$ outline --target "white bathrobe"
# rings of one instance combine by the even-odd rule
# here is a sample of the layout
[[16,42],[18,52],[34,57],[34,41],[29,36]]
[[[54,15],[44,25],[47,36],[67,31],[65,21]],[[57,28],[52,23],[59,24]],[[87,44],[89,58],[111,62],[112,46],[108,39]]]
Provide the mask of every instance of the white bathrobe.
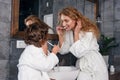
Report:
[[39,48],[32,45],[28,45],[30,46],[27,46],[21,55],[19,60],[19,64],[17,65],[18,67],[18,71],[19,69],[18,74],[18,80],[50,80],[48,76],[47,71],[51,70],[58,62],[58,59],[56,55],[52,53],[48,53],[50,54],[47,56],[45,55],[42,49],[43,48]]
[[80,74],[79,72],[77,80],[108,80],[108,72],[107,67],[103,58],[99,52],[99,44],[98,46],[97,39],[96,40],[95,36],[93,36],[92,32],[88,32],[79,34],[79,40],[75,42],[73,40],[73,32],[71,31],[67,31],[65,34],[65,41],[62,45],[60,52],[61,54],[65,54],[69,52],[69,51],[75,56],[78,58],[79,62]]

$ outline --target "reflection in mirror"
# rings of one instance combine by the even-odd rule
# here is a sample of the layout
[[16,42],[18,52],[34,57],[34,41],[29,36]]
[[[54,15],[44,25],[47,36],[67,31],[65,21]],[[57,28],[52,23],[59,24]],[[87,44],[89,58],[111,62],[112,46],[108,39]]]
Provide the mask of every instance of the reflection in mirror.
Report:
[[[24,20],[28,15],[32,14],[38,16],[42,18],[45,14],[49,14],[53,12],[51,12],[52,10],[52,1],[47,0],[40,2],[42,0],[12,0],[12,20],[11,24],[12,22],[11,27],[11,37],[14,38],[23,38],[24,36],[24,32],[23,30],[25,29]],[[49,34],[48,37],[48,39],[52,39],[54,40],[58,39],[58,38],[57,34]],[[45,1],[49,1],[50,4],[49,5],[49,7],[46,7],[46,3],[49,3],[47,2]],[[42,5],[39,4],[41,3]],[[42,9],[40,8],[43,7]],[[41,10],[43,11],[40,11]]]
[[[56,1],[52,0],[12,0],[12,20],[11,24],[12,22],[11,27],[11,37],[14,38],[23,38],[24,35],[24,31],[23,30],[25,29],[24,20],[27,16],[31,14],[36,15],[43,19],[44,16],[48,14],[52,14],[53,12],[54,11],[54,14],[55,14],[56,14],[57,10],[57,8],[62,7],[57,5],[56,9],[55,7],[56,6],[54,4],[54,9],[53,11],[53,5],[54,3],[55,4],[60,1],[58,0],[59,1],[54,0]],[[94,8],[95,13],[94,15],[96,20],[96,17],[98,13],[97,14],[98,10],[97,12],[98,8],[98,3],[97,1],[99,0],[86,0],[91,2],[94,1],[93,3],[95,3]],[[50,35],[52,34],[48,35],[51,37],[48,39],[58,39],[58,36],[55,34]],[[54,15],[54,21],[56,18],[56,16]],[[67,2],[63,1],[61,2],[65,3]],[[53,22],[56,23],[56,21]],[[40,5],[41,4],[43,5]]]
[[48,15],[44,15],[44,22],[50,26],[52,28],[50,28],[48,33],[53,34],[55,33],[55,31],[53,27],[53,14],[46,14]]
[[34,15],[38,15],[39,11],[39,0],[34,0],[36,1],[32,0],[20,0],[19,14],[19,31],[24,31],[25,28],[24,19],[28,16],[32,14]]

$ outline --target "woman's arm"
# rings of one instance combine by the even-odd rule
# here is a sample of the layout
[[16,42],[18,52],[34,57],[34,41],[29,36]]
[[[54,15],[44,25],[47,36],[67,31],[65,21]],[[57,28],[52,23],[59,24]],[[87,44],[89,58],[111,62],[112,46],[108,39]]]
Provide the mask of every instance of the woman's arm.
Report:
[[56,29],[58,35],[59,41],[59,46],[61,47],[64,41],[64,31],[62,27],[61,26],[57,26]]
[[[69,39],[70,35],[69,37],[70,34],[68,33],[67,35],[64,29],[60,26],[57,26],[56,29],[57,33],[59,37],[59,43],[60,49],[59,53],[62,54],[67,54],[69,51],[70,45],[70,41],[69,43],[70,40]],[[72,36],[71,35],[71,37],[72,37]]]
[[85,55],[85,52],[91,50],[98,50],[99,46],[98,47],[97,41],[95,37],[92,32],[86,32],[88,33],[84,33],[83,36],[79,37],[81,38],[73,44],[70,49],[70,52],[74,55],[79,58],[84,55]]
[[80,38],[79,39],[79,34],[81,30],[82,27],[81,22],[79,19],[76,24],[75,28],[73,32],[75,33],[73,33],[74,35],[74,42],[78,41]]

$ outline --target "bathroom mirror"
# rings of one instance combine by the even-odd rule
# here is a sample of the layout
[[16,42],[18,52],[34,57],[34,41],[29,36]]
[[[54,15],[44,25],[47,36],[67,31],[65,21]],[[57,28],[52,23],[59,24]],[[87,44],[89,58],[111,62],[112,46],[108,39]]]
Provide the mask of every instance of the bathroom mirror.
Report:
[[[43,14],[39,15],[39,1],[41,0],[34,0],[36,1],[30,0],[12,0],[12,17],[11,32],[11,37],[14,38],[23,38],[24,36],[24,30],[25,28],[24,19],[28,16],[32,14],[35,15],[42,17],[40,16],[45,16]],[[48,37],[48,39],[58,39],[57,34],[49,34]],[[53,4],[48,4],[51,5]],[[44,0],[46,1],[48,0]]]
[[[52,0],[35,0],[36,1],[30,0],[12,0],[12,16],[11,20],[12,18],[11,27],[11,37],[14,38],[23,38],[24,36],[24,26],[25,28],[24,22],[24,18],[31,14],[39,15],[41,18],[41,15],[43,19],[44,13],[49,13],[49,11],[44,9],[46,9],[46,8],[50,9],[53,7],[44,7],[41,5],[49,6],[54,4],[50,3]],[[97,7],[99,7],[98,4],[98,0],[86,0],[91,2],[94,3],[95,3],[94,12],[95,18],[96,20],[96,17],[98,13],[97,13],[99,8]],[[49,39],[58,39],[58,38],[57,34],[49,34]],[[40,6],[42,6],[42,9],[41,9],[43,13],[42,14],[38,8]],[[41,1],[45,4],[39,5],[39,1],[41,2]],[[48,1],[49,3],[49,4],[47,3]],[[54,0],[52,1],[55,2]]]

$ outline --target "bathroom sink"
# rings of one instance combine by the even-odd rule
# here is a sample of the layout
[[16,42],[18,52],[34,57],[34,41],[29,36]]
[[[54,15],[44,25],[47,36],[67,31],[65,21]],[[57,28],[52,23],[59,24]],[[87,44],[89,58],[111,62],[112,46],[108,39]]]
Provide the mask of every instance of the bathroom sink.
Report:
[[49,75],[51,79],[60,80],[75,80],[77,78],[79,71],[79,69],[75,67],[71,66],[58,66],[60,67],[56,67],[47,74]]

